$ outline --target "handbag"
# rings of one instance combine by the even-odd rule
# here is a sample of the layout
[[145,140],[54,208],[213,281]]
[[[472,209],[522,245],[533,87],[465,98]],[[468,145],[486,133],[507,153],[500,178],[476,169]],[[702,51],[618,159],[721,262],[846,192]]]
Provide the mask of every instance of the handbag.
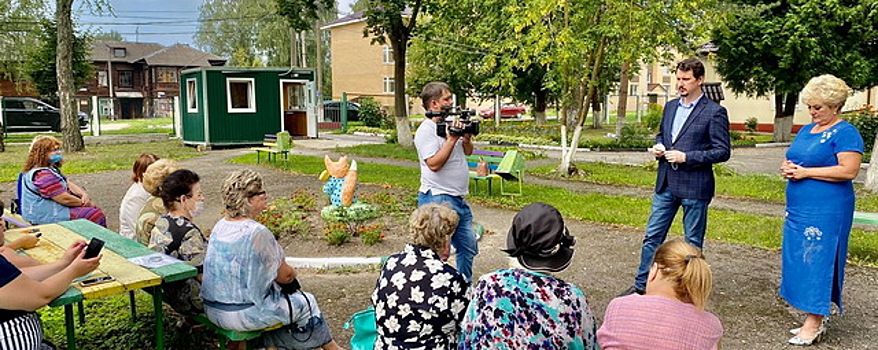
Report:
[[285,283],[278,283],[276,282],[280,288],[282,293],[286,295],[289,295],[295,293],[301,289],[301,285],[299,283],[297,279],[293,279],[291,282]]
[[376,317],[374,307],[370,307],[354,314],[350,318],[343,326],[344,329],[349,329],[352,327],[354,333],[350,340],[351,350],[373,350],[378,336]]
[[479,162],[477,163],[476,170],[476,175],[480,177],[483,177],[488,175],[489,171],[488,164],[483,158],[484,157],[479,157]]

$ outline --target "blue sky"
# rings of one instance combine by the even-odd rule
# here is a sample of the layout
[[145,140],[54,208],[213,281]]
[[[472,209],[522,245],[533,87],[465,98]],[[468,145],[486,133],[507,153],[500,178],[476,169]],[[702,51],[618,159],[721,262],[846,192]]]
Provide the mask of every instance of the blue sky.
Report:
[[[77,0],[74,4],[74,11],[79,13],[77,22],[78,28],[94,32],[102,31],[107,32],[114,30],[121,33],[127,41],[153,42],[165,45],[172,45],[176,43],[182,43],[194,46],[193,36],[197,29],[198,23],[200,0],[109,0],[115,15],[106,14],[95,16],[89,14],[88,8],[82,6],[83,1]],[[350,12],[350,6],[355,0],[338,0],[340,12],[346,14]]]

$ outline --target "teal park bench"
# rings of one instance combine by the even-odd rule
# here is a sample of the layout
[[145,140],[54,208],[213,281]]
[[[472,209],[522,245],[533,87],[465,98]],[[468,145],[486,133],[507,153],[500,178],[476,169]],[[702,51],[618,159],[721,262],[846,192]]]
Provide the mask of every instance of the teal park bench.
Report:
[[878,213],[868,212],[854,211],[853,224],[872,225],[878,225]]
[[278,154],[282,155],[285,161],[287,160],[289,151],[290,151],[292,143],[289,133],[285,131],[282,131],[276,134],[265,134],[262,146],[260,147],[253,147],[250,149],[257,152],[257,163],[260,163],[260,155],[266,152],[268,161],[271,162],[273,157],[276,161]]
[[[481,181],[485,181],[487,185],[488,194],[492,195],[492,185],[494,180],[499,180],[501,188],[501,195],[521,195],[524,169],[524,157],[518,150],[512,150],[505,152],[481,150],[474,150],[472,154],[466,158],[470,169],[469,174],[470,181],[474,182],[474,192],[478,192],[479,184]],[[484,160],[488,165],[489,173],[485,176],[478,176],[475,170],[480,160]],[[506,190],[507,182],[517,182],[518,191],[516,192]]]

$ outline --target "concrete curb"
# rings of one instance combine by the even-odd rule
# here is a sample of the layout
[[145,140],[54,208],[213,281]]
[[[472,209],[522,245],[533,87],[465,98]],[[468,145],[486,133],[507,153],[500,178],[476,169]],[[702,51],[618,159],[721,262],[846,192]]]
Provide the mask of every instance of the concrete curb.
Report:
[[328,269],[344,267],[363,267],[373,265],[381,264],[381,257],[338,257],[314,258],[286,257],[286,263],[295,268],[322,269]]

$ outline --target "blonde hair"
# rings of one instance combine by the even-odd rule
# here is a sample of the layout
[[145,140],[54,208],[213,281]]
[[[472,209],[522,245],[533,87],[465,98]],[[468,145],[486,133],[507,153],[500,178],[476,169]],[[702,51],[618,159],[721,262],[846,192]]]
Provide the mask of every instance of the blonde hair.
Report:
[[175,160],[169,159],[159,159],[147,167],[142,178],[142,185],[145,191],[156,197],[160,197],[161,189],[161,185],[165,177],[169,174],[179,169],[179,165]]
[[432,203],[420,207],[411,214],[409,221],[409,228],[411,236],[411,243],[427,247],[438,253],[443,251],[447,245],[458,224],[459,218],[456,212],[447,206]]
[[50,166],[49,160],[49,156],[54,152],[56,148],[60,147],[62,144],[59,140],[51,136],[39,135],[34,138],[30,146],[28,156],[22,171],[25,173],[35,168],[46,167]]
[[712,290],[712,273],[709,265],[702,254],[701,250],[678,237],[662,244],[655,253],[654,261],[662,272],[663,278],[674,283],[674,289],[679,300],[695,305],[699,310],[703,310]]
[[259,213],[251,213],[253,208],[250,204],[249,199],[263,190],[263,182],[261,176],[257,173],[248,169],[243,169],[231,173],[224,181],[222,187],[222,198],[225,209],[225,214],[230,218],[237,218],[244,217],[253,218]]
[[847,97],[851,95],[851,88],[841,79],[829,74],[826,74],[811,78],[801,92],[802,100],[807,104],[811,105],[815,103],[822,103],[830,107],[836,107],[840,109],[846,102]]

